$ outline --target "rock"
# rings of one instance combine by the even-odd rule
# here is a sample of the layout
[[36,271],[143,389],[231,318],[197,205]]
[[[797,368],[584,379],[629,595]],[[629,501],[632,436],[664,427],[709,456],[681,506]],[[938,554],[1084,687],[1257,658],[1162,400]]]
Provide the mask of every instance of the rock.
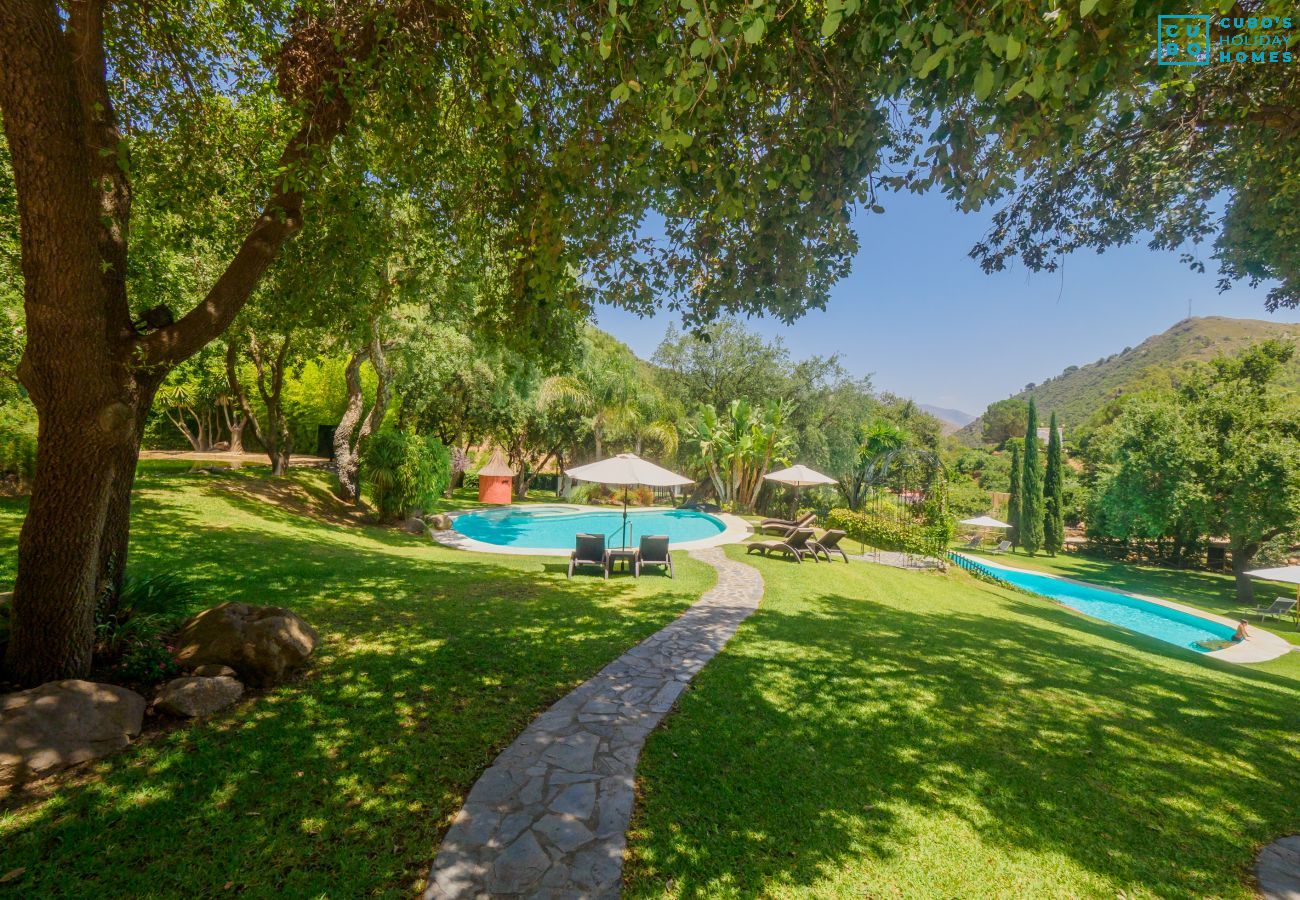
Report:
[[8,785],[42,777],[63,768],[107,755],[124,747],[140,732],[146,704],[144,697],[126,688],[73,679],[44,684],[32,689],[0,697],[0,785]]
[[207,664],[196,667],[192,672],[193,675],[202,677],[213,678],[226,676],[233,678],[237,677],[237,672],[232,668],[228,666],[219,664]]
[[452,529],[452,519],[448,516],[444,514],[437,514],[426,519],[427,524],[435,531],[445,531]]
[[425,525],[423,521],[416,517],[410,517],[403,521],[402,526],[403,530],[412,534],[423,534],[425,530]]
[[160,690],[155,701],[156,708],[169,714],[185,717],[205,716],[225,708],[237,700],[244,693],[244,686],[235,678],[223,675],[214,677],[186,676],[176,678],[166,683]]
[[317,632],[300,617],[288,609],[276,607],[261,607],[235,602],[228,602],[204,611],[186,621],[177,634],[175,658],[186,669],[215,663],[233,668],[244,682],[257,686],[266,686],[282,680],[288,672],[302,665],[314,650],[319,640]]

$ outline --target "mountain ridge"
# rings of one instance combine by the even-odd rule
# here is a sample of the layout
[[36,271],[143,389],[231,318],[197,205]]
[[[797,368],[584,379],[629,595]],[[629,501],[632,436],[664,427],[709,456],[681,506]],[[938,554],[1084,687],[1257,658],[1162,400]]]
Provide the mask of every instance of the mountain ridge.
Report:
[[[1300,325],[1259,320],[1212,316],[1182,319],[1165,331],[1151,336],[1135,347],[1129,347],[1089,364],[1067,366],[1061,373],[1038,384],[1031,383],[1010,398],[1026,400],[1034,396],[1042,421],[1055,410],[1067,432],[1080,428],[1114,399],[1137,391],[1175,386],[1180,373],[1191,363],[1208,361],[1218,355],[1235,353],[1252,343],[1269,338],[1288,340],[1300,345]],[[957,432],[958,438],[968,443],[980,443],[983,417],[977,417]],[[1300,391],[1300,352],[1280,379],[1283,386]]]

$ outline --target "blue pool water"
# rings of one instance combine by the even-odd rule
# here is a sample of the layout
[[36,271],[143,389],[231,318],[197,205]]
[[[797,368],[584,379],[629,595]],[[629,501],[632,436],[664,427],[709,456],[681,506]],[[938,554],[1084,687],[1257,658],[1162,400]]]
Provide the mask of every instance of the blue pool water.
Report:
[[1091,585],[1082,584],[1013,569],[989,566],[989,570],[1004,580],[1037,594],[1054,599],[1085,614],[1164,641],[1204,653],[1216,648],[1201,646],[1203,642],[1217,642],[1232,639],[1235,628],[1198,616]]
[[[567,506],[504,507],[465,513],[454,518],[454,529],[467,537],[490,544],[524,548],[573,548],[577,533],[605,534],[608,546],[617,547],[621,544],[622,508],[585,512]],[[672,544],[716,537],[726,529],[718,518],[695,510],[629,510],[627,546],[636,546],[642,535],[668,535]]]

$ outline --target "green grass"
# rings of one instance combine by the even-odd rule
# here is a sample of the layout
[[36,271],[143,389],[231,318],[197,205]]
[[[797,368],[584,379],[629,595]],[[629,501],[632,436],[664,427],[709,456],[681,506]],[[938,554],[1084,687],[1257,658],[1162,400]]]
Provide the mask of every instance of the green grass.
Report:
[[[1074,553],[1065,553],[1052,557],[1041,555],[1031,557],[1019,550],[997,555],[957,548],[973,556],[982,556],[1013,566],[1040,571],[1178,602],[1234,619],[1243,618],[1246,608],[1236,602],[1235,581],[1230,574],[1196,570],[1174,569],[1120,562]],[[1300,645],[1300,635],[1292,618],[1262,622],[1251,616],[1251,628],[1262,628],[1277,634],[1293,644]],[[1295,585],[1256,581],[1256,604],[1267,605],[1277,596],[1294,597]]]
[[[246,492],[266,488],[257,469],[206,476],[173,467],[149,467],[137,485],[131,566],[144,572],[181,571],[197,585],[204,605],[230,600],[289,606],[319,628],[324,640],[305,676],[195,726],[150,733],[129,750],[71,779],[47,799],[16,798],[0,805],[0,872],[26,871],[0,887],[27,896],[160,897],[225,895],[313,897],[408,896],[422,884],[442,833],[474,779],[536,714],[627,648],[668,622],[712,584],[713,569],[680,555],[676,580],[583,577],[567,583],[562,559],[491,556],[452,551],[391,530],[340,526],[307,517]],[[275,486],[275,497],[291,507],[330,512],[327,474],[302,470]],[[0,584],[11,583],[22,502],[2,501],[0,516]]]
[[647,746],[639,770],[639,799],[626,870],[626,897],[1250,897],[1249,870],[1257,845],[1300,828],[1296,785],[1300,764],[1300,653],[1260,667],[1233,666],[1083,617],[1056,604],[979,582],[963,573],[907,572],[864,563],[807,565],[749,557],[767,582],[763,604],[703,672]]

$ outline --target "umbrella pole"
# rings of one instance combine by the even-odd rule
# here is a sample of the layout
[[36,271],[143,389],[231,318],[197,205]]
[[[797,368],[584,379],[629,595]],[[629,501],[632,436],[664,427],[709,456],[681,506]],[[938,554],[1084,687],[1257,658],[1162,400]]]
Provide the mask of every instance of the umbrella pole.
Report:
[[628,507],[628,488],[625,484],[624,503],[623,508],[622,543],[622,548],[626,550],[627,542],[627,529]]

